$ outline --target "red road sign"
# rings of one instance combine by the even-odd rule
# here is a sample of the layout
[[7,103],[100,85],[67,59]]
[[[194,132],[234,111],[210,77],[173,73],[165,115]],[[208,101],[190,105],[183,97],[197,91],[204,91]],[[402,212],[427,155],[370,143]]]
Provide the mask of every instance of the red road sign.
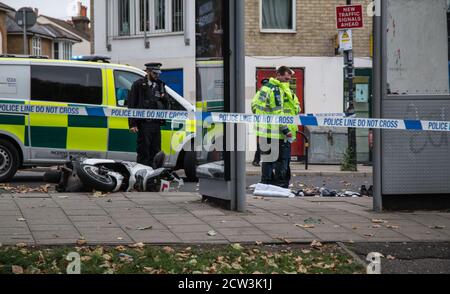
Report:
[[336,13],[337,29],[341,30],[344,29],[348,29],[363,28],[364,24],[363,23],[363,6],[360,4],[356,5],[336,6]]

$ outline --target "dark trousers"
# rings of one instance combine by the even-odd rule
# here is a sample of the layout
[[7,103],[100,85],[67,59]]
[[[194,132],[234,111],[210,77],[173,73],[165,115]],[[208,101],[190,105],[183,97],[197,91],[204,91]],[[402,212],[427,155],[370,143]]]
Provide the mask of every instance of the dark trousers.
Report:
[[259,138],[257,138],[257,150],[256,150],[253,162],[256,163],[260,163],[261,159],[261,151],[259,142]]
[[291,145],[289,142],[285,142],[279,139],[279,152],[278,159],[274,162],[262,162],[262,176],[261,183],[266,184],[273,185],[285,188],[289,188],[290,176],[290,167],[289,167],[291,151]]
[[148,166],[153,167],[153,162],[155,157],[161,150],[161,133],[160,129],[155,128],[156,125],[146,122],[140,124],[139,129],[137,143],[137,162],[144,165]]

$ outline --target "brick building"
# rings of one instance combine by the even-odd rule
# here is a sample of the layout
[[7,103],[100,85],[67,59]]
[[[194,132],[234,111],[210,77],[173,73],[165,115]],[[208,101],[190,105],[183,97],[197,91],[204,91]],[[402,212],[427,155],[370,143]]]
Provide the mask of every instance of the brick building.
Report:
[[7,48],[7,24],[6,26],[7,13],[10,12],[14,11],[14,9],[5,4],[4,4],[0,2],[0,54],[2,54],[6,52]]

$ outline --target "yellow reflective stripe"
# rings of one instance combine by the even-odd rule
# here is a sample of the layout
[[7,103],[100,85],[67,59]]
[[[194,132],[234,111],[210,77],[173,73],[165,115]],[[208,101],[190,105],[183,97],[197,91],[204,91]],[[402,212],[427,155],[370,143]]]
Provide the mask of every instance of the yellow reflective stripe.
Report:
[[166,155],[168,154],[172,155],[171,144],[172,131],[161,131],[161,149]]
[[116,96],[114,80],[114,74],[112,69],[106,69],[105,71],[106,75],[106,79],[107,87],[106,85],[107,93],[107,105],[113,107],[117,106],[116,105]]
[[[38,114],[32,113],[29,115],[30,119],[30,126],[56,127],[68,127],[68,115],[52,115],[52,116],[44,114]],[[30,105],[35,105],[58,106],[68,106],[68,103],[47,102],[39,101],[30,101]]]
[[95,151],[106,152],[108,143],[108,129],[104,128],[85,128],[71,127],[67,129],[67,149],[72,150],[78,150]]
[[196,131],[196,121],[194,120],[189,120],[187,121],[186,122],[186,132],[195,133]]
[[1,130],[12,134],[16,136],[22,143],[23,144],[25,144],[25,130],[26,126],[24,124],[23,126],[17,125],[1,125],[0,128]]

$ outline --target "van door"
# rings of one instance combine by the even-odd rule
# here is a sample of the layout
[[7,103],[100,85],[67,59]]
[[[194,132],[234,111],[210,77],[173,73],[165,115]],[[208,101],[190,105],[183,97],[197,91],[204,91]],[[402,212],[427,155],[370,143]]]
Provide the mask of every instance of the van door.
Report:
[[[97,117],[62,115],[30,114],[30,143],[32,147],[32,161],[48,163],[65,161],[71,156],[83,156],[93,158],[106,158],[108,135],[107,117]],[[102,105],[104,98],[103,87],[104,79],[102,75],[102,69],[98,67],[92,67],[57,65],[51,65],[31,64],[31,104],[42,104],[48,106],[92,105]]]
[[[108,117],[108,124],[109,133],[108,144],[108,151],[107,156],[109,159],[133,161],[136,161],[136,149],[137,135],[130,132],[129,129],[128,118],[118,118]],[[134,82],[143,77],[143,76],[133,72],[122,70],[110,69],[106,69],[108,86],[108,106],[110,107],[127,108],[127,101],[129,93]]]

